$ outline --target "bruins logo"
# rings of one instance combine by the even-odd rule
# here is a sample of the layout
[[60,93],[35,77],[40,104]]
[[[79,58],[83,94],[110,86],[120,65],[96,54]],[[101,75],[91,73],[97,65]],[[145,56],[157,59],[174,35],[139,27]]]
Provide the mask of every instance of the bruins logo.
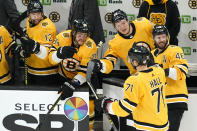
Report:
[[69,33],[64,33],[62,34],[64,38],[68,38],[69,37]]
[[73,58],[66,58],[68,59],[64,59],[63,62],[63,66],[66,71],[72,72],[76,71],[80,64],[81,63],[77,60]]
[[193,41],[197,41],[197,30],[191,30],[188,35],[189,39]]
[[30,0],[22,0],[23,5],[27,6],[30,2]]
[[150,21],[155,24],[161,25],[165,25],[166,21],[166,14],[162,13],[151,13],[150,16]]
[[112,23],[112,18],[111,13],[107,13],[105,16],[105,21],[108,23]]
[[48,22],[43,22],[42,25],[44,27],[46,27],[48,24]]
[[87,43],[86,41],[86,45],[88,48],[92,48],[92,43],[93,42],[89,41]]
[[144,0],[133,0],[132,3],[135,8],[139,8]]
[[192,9],[197,9],[197,0],[189,0],[188,3],[189,7]]
[[60,14],[59,13],[54,11],[55,12],[51,12],[49,15],[49,19],[50,18],[52,22],[58,22],[60,19]]

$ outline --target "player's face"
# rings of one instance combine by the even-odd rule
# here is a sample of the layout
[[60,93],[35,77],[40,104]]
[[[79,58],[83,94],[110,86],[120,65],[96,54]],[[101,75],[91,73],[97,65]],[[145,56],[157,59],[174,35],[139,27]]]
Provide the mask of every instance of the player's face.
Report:
[[168,38],[166,34],[159,34],[161,35],[156,35],[154,38],[155,43],[157,47],[157,48],[162,49],[164,49],[166,47],[168,40]]
[[128,34],[129,30],[130,30],[129,25],[130,27],[129,21],[128,21],[125,19],[124,19],[120,21],[115,23],[115,27],[117,30],[118,31],[122,34],[124,35]]
[[31,22],[32,21],[36,26],[42,19],[42,13],[40,12],[33,12],[29,14]]
[[88,33],[78,32],[77,31],[75,40],[77,45],[78,46],[82,46],[85,42],[86,40],[88,35],[86,34]]

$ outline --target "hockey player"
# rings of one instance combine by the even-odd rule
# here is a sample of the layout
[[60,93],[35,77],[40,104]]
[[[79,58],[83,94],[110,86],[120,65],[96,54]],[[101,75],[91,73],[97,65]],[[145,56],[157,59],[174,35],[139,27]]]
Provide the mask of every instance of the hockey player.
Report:
[[170,124],[169,131],[178,131],[182,117],[183,114],[185,110],[188,110],[188,92],[186,84],[186,75],[188,72],[188,65],[187,61],[184,57],[184,54],[181,48],[177,46],[171,45],[169,45],[169,34],[167,29],[165,26],[161,26],[155,25],[153,31],[153,35],[156,47],[156,49],[152,51],[153,56],[156,63],[158,63],[162,66],[165,71],[166,78],[167,80],[166,99],[168,106],[168,115]]
[[56,34],[56,30],[55,26],[52,21],[43,14],[43,8],[42,4],[38,1],[30,1],[30,2],[27,7],[28,18],[26,24],[26,33],[29,37],[23,37],[20,39],[22,43],[22,46],[25,52],[27,58],[28,74],[28,80],[29,84],[49,85],[53,85],[57,83],[58,82],[57,75],[57,66],[55,66],[49,63],[48,59],[48,55],[49,47],[51,47],[53,42],[54,42]]
[[[51,64],[55,65],[59,65],[58,71],[61,76],[64,77],[67,82],[71,80],[70,84],[74,87],[76,88],[85,83],[86,82],[86,78],[87,64],[90,60],[96,58],[97,56],[97,48],[95,43],[89,36],[88,23],[83,19],[77,19],[73,21],[72,30],[67,30],[60,33],[56,36],[56,40],[51,49],[50,48],[49,60]],[[90,119],[90,123],[93,124],[90,118],[94,116],[94,108],[93,101],[90,101],[90,110],[89,108],[90,114],[89,113]],[[67,92],[65,90],[64,92],[64,87],[68,87],[64,84],[62,89],[66,96]],[[62,99],[65,99],[64,94]]]
[[0,85],[12,84],[11,83],[11,76],[10,71],[7,60],[6,59],[5,55],[8,54],[10,56],[11,56],[13,51],[16,46],[16,45],[11,36],[4,26],[0,26]]
[[[161,67],[156,65],[148,67],[147,65],[150,58],[150,52],[143,46],[133,46],[128,53],[128,62],[132,64],[132,66],[138,71],[127,78],[124,84],[123,91],[124,89],[124,99],[120,100],[113,100],[110,98],[103,97],[96,101],[95,105],[96,109],[103,110],[108,113],[123,117],[133,114],[134,126],[137,131],[167,131],[169,126],[168,121],[167,107],[166,103],[165,94],[166,83],[165,72]],[[132,122],[127,121],[127,125],[132,125]]]
[[91,61],[95,62],[95,66],[93,72],[99,72],[107,74],[111,72],[113,69],[118,59],[121,58],[124,62],[130,71],[130,74],[132,74],[136,72],[136,71],[132,66],[131,64],[127,62],[127,58],[129,49],[131,48],[134,42],[139,41],[145,41],[148,46],[149,44],[149,48],[152,49],[154,48],[154,42],[152,38],[152,31],[153,25],[150,21],[145,18],[139,18],[135,20],[130,23],[125,12],[119,9],[112,12],[112,22],[114,26],[114,27],[117,31],[118,32],[112,40],[110,40],[108,44],[109,46],[105,54],[103,59],[99,60],[93,60]]
[[165,25],[167,28],[169,32],[170,36],[170,44],[173,45],[178,45],[178,41],[177,37],[180,30],[181,21],[180,18],[180,14],[177,6],[175,2],[171,0],[144,0],[144,1],[140,7],[138,15],[138,17],[145,17],[151,21],[152,23],[160,25]]
[[105,54],[103,59],[99,60],[93,60],[93,61],[98,64],[95,64],[95,72],[100,72],[108,74],[112,71],[115,65],[118,58],[121,58],[124,62],[130,71],[130,74],[132,74],[136,72],[136,71],[132,66],[131,64],[127,62],[127,56],[128,51],[132,46],[134,42],[139,41],[144,41],[147,45],[147,42],[151,50],[152,49],[154,48],[154,43],[152,38],[152,34],[153,24],[149,22],[150,21],[145,18],[139,18],[130,23],[129,22],[125,12],[123,12],[123,11],[119,9],[112,12],[112,22],[114,26],[118,33],[117,33],[113,39],[109,41],[109,47]]

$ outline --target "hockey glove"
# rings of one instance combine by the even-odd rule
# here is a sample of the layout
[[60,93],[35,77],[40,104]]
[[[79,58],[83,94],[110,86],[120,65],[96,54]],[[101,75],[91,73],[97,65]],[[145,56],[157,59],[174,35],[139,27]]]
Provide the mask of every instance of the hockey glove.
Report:
[[73,47],[69,46],[66,46],[58,48],[57,53],[57,57],[60,59],[72,58],[75,52],[76,54],[77,52],[77,50]]
[[[101,61],[96,59],[94,59],[90,61],[94,62],[93,73],[95,73],[100,72],[103,67]],[[88,62],[88,64],[89,64],[89,63]]]
[[98,99],[97,99],[93,102],[95,102],[95,109],[99,112],[104,112],[108,113],[107,104],[108,106],[108,104],[113,102],[112,98],[102,97]]
[[39,52],[40,50],[40,44],[36,42],[28,37],[21,37],[20,42],[21,40],[23,51],[24,49],[25,53],[30,54],[34,54],[35,52],[35,54]]
[[165,76],[169,76],[169,68],[167,68],[163,71],[165,71]]
[[75,91],[76,85],[74,83],[70,82],[65,82],[60,88],[58,92],[59,93],[57,94],[62,93],[61,98],[61,100],[65,100],[67,98],[72,96],[74,91]]

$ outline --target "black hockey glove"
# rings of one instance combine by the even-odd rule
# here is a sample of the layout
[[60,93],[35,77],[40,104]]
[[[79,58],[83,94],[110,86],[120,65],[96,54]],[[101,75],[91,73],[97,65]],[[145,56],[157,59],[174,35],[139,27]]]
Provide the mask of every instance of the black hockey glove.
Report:
[[20,40],[22,44],[22,47],[25,52],[25,53],[30,54],[34,54],[35,52],[35,54],[39,52],[40,50],[40,44],[37,42],[36,42],[28,37],[21,37]]
[[98,99],[97,99],[94,101],[95,107],[96,110],[101,113],[104,112],[108,113],[108,109],[106,108],[108,104],[113,102],[112,98],[102,97]]
[[165,76],[169,76],[169,68],[165,68],[167,69],[164,69],[165,73]]
[[75,52],[76,54],[77,52],[77,50],[73,47],[69,46],[66,46],[58,48],[57,53],[57,57],[60,59],[72,58]]
[[[102,64],[100,60],[94,59],[90,61],[94,62],[93,73],[95,73],[100,72],[103,67],[102,68]],[[89,63],[88,62],[88,64],[89,64]]]
[[65,82],[60,88],[58,92],[59,93],[57,94],[62,93],[61,98],[61,100],[65,100],[67,98],[72,96],[74,91],[75,91],[76,85],[74,83],[70,82]]

